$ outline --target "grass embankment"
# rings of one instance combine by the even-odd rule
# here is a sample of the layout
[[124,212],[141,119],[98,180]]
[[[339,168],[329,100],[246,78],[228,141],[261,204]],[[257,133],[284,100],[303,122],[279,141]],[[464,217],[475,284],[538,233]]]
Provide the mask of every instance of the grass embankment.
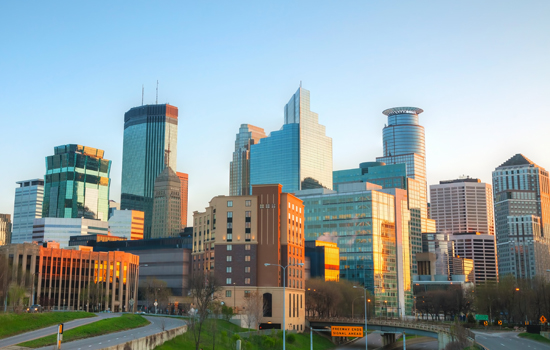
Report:
[[550,345],[550,339],[548,339],[539,334],[527,333],[519,333],[518,336],[524,338],[533,340],[538,341],[544,343],[549,343]]
[[[252,336],[249,338],[241,338],[235,333],[248,331],[225,320],[217,320],[216,329],[213,328],[215,320],[207,320],[202,328],[200,348],[204,350],[211,350],[213,347],[213,334],[216,334],[215,345],[216,350],[234,349],[234,345],[237,339],[241,339],[243,343],[242,348],[248,350],[267,350],[276,349],[278,350],[282,348],[282,331],[278,330],[273,330],[273,335],[254,335],[256,331],[251,331]],[[193,332],[190,328],[187,332],[171,340],[154,349],[157,350],[170,350],[191,349],[195,349],[195,344]],[[301,350],[310,348],[310,337],[309,333],[295,334],[287,334],[287,339],[286,346],[287,350]],[[315,334],[313,335],[314,349],[323,350],[330,349],[336,346],[327,339]]]
[[0,339],[31,331],[77,319],[86,318],[96,316],[92,313],[84,312],[78,311],[80,312],[58,312],[36,313],[12,314],[13,313],[0,314]]
[[[63,332],[63,343],[80,339],[97,336],[120,331],[141,327],[149,324],[149,321],[139,315],[131,314],[124,314],[120,317],[117,317],[105,319],[85,325],[68,330]],[[37,348],[55,344],[57,336],[58,335],[55,334],[44,337],[19,344],[19,346],[33,348]]]

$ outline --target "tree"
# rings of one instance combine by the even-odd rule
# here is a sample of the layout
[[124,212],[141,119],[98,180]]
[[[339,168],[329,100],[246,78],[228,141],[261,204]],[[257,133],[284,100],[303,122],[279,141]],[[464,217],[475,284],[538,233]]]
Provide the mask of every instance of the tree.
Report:
[[161,309],[167,305],[172,294],[171,289],[167,287],[167,283],[154,277],[148,276],[145,281],[140,288],[140,293],[141,297],[145,297],[147,306],[150,311],[154,302],[158,302],[157,309]]
[[216,341],[217,327],[217,321],[222,311],[222,306],[224,306],[220,301],[216,300],[216,301],[212,302],[210,306],[209,310],[214,319],[214,320],[211,324],[211,329],[213,337],[213,343],[212,350],[215,350]]
[[216,301],[220,297],[216,294],[222,289],[214,274],[206,271],[194,271],[189,281],[189,291],[194,303],[194,312],[191,313],[189,321],[191,330],[195,341],[196,350],[199,350],[202,329],[204,322],[208,316],[208,312],[212,303]]
[[226,305],[222,305],[222,309],[221,310],[223,319],[227,321],[228,321],[232,318],[234,313],[233,308],[234,307],[229,307]]
[[249,329],[249,334],[252,324],[256,329],[262,321],[264,314],[264,307],[263,296],[259,292],[255,291],[247,296],[244,301],[244,311],[247,318],[247,325]]
[[19,308],[21,305],[22,300],[25,294],[25,288],[17,283],[15,282],[11,282],[9,286],[8,295],[8,299],[10,304],[12,305],[14,312],[20,312]]

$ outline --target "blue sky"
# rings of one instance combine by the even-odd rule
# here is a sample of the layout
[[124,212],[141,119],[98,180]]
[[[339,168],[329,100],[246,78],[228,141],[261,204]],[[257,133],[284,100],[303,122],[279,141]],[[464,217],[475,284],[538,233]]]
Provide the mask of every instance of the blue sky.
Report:
[[5,1],[0,6],[0,148],[0,213],[12,213],[16,181],[44,176],[44,157],[52,154],[54,146],[73,143],[104,149],[106,158],[113,160],[111,198],[119,201],[122,152],[123,116],[128,109],[141,104],[141,86],[145,85],[145,103],[155,103],[155,82],[159,79],[159,103],[167,102],[179,107],[178,171],[189,173],[189,211],[203,210],[213,196],[228,193],[229,163],[239,125],[244,122],[262,127],[268,132],[279,129],[283,122],[283,107],[301,83],[311,92],[311,107],[333,140],[334,170],[351,168],[382,154],[382,129],[387,120],[381,110],[397,106],[415,106],[426,110],[419,118],[426,129],[428,184],[466,174],[490,183],[492,170],[517,152],[550,170],[550,42],[549,1],[363,1],[296,1],[202,2],[164,1],[71,2]]

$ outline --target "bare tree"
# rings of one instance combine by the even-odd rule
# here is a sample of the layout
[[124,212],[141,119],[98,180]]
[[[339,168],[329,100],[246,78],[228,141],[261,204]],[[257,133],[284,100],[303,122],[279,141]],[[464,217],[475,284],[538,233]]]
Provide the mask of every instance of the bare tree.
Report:
[[167,305],[169,301],[169,298],[172,294],[171,289],[167,287],[167,283],[154,277],[148,276],[145,281],[140,288],[140,295],[145,297],[147,306],[150,311],[155,302],[159,303],[156,308],[161,309]]
[[247,318],[247,324],[250,334],[250,330],[254,325],[254,328],[258,328],[264,316],[264,305],[263,296],[259,292],[255,291],[247,296],[244,301],[244,312]]
[[213,273],[209,273],[205,271],[195,271],[189,281],[189,291],[194,303],[194,312],[191,313],[189,321],[190,321],[190,326],[195,342],[196,350],[199,350],[202,329],[204,322],[208,317],[210,306],[220,297],[216,294],[222,289],[219,283]]

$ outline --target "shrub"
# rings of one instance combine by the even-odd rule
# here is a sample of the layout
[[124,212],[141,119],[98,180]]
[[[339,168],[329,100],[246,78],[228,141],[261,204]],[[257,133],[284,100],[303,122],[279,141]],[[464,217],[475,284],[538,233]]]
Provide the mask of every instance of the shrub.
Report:
[[292,344],[293,343],[296,341],[296,337],[295,334],[288,334],[286,338],[287,342]]

